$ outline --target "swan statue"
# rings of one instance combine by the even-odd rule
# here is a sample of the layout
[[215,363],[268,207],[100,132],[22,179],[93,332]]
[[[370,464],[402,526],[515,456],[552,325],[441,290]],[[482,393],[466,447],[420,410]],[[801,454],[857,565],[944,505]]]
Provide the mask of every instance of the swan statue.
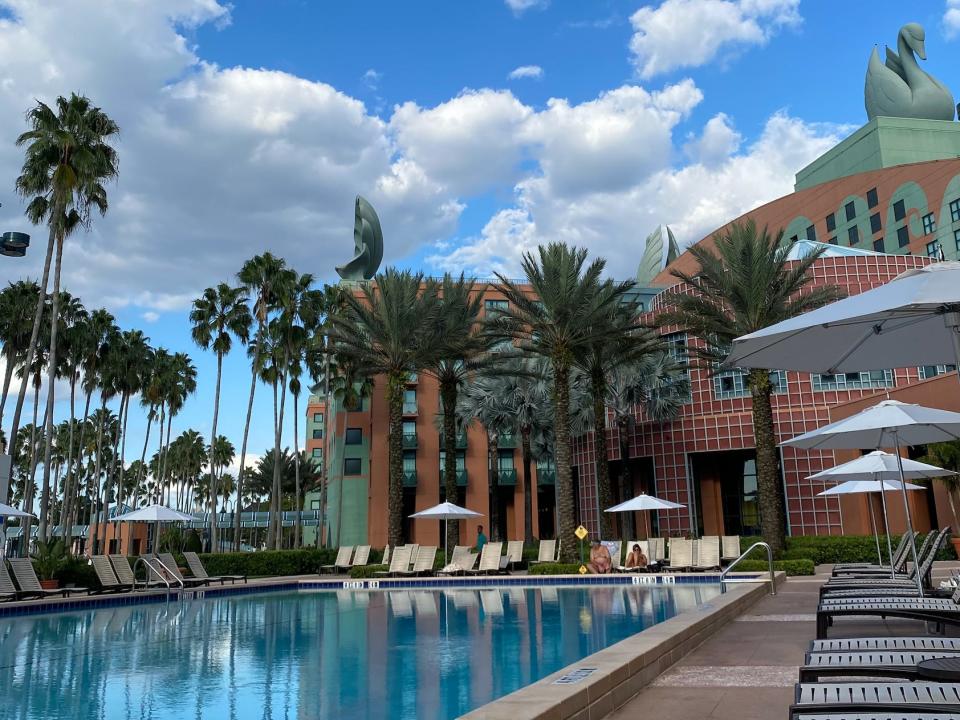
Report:
[[948,88],[920,68],[914,53],[925,61],[925,32],[921,25],[909,22],[899,30],[896,53],[887,48],[885,64],[881,62],[876,46],[871,54],[865,80],[865,106],[869,120],[879,116],[917,118],[952,121],[955,117],[954,97]]
[[336,271],[344,280],[353,281],[368,280],[373,278],[382,260],[383,254],[383,239],[380,223],[377,215],[371,204],[361,196],[357,196],[355,206],[355,219],[354,234],[355,256],[348,262],[343,265],[336,267]]

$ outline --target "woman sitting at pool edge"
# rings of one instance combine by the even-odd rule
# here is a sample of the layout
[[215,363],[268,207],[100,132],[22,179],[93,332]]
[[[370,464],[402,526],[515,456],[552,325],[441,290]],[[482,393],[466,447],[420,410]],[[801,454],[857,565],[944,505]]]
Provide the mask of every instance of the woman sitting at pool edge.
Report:
[[612,572],[612,560],[608,549],[596,539],[592,541],[590,553],[590,560],[587,566],[590,572],[594,574],[606,574]]

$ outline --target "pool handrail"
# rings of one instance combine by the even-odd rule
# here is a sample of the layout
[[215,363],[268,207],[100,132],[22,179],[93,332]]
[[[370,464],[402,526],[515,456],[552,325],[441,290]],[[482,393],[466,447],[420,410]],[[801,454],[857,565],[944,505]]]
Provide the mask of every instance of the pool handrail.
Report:
[[772,550],[768,543],[760,541],[753,544],[723,570],[720,577],[721,591],[725,591],[726,584],[732,584],[750,582],[756,582],[752,579],[727,579],[728,573],[757,547],[763,547],[766,549],[768,564],[770,589],[771,595],[776,595],[776,589]]

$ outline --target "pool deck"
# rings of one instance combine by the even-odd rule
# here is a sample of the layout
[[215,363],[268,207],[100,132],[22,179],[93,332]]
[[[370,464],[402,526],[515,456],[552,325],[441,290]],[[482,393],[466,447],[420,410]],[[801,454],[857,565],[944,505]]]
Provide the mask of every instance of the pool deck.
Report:
[[[829,577],[831,566],[819,566],[816,577],[790,578],[778,588],[778,595],[762,598],[740,617],[723,627],[705,642],[682,659],[618,710],[607,716],[611,720],[624,720],[636,718],[668,718],[672,720],[785,720],[804,655],[816,632],[815,616],[820,585]],[[830,630],[830,637],[850,637],[884,635],[925,635],[922,622],[890,619],[886,621],[841,617]],[[937,562],[934,571],[934,584],[949,576],[960,564],[956,562]]]

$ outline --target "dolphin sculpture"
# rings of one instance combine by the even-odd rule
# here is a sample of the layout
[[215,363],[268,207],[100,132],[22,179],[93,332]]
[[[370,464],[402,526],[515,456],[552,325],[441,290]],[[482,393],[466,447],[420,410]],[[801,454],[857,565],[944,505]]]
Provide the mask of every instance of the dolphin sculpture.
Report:
[[379,219],[373,207],[366,199],[358,195],[355,204],[355,219],[354,234],[355,256],[348,262],[335,268],[338,273],[344,280],[353,281],[368,280],[373,278],[382,260],[383,254],[383,239]]

